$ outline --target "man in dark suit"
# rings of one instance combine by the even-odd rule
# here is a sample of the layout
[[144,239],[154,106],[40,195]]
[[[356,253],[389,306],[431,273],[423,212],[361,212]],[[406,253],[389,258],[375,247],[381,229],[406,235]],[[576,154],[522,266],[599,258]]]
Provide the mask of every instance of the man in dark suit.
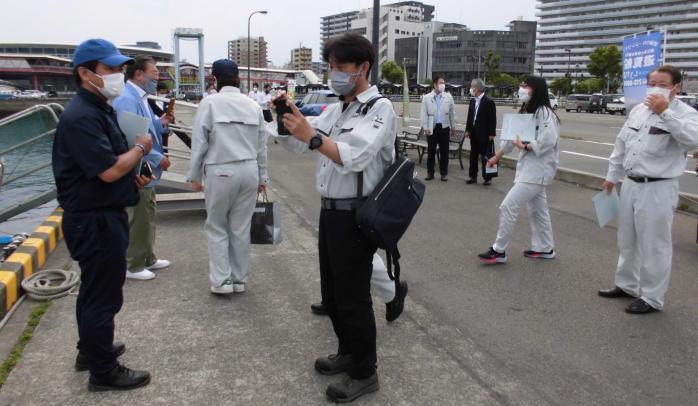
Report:
[[478,78],[472,80],[471,84],[470,93],[473,97],[471,100],[468,112],[465,136],[470,139],[471,149],[470,155],[469,180],[465,183],[472,184],[477,183],[478,163],[478,157],[481,163],[484,181],[484,185],[491,185],[491,178],[486,172],[486,163],[492,152],[493,144],[496,134],[496,108],[494,102],[484,94],[486,89],[484,81]]

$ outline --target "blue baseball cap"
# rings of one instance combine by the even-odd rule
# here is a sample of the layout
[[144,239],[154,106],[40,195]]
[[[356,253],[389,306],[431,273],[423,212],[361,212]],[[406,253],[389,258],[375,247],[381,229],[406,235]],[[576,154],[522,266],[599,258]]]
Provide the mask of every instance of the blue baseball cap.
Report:
[[233,61],[228,59],[219,59],[212,64],[212,69],[211,71],[212,75],[217,76],[227,75],[238,76],[239,72],[237,64]]
[[114,44],[104,39],[90,39],[81,43],[75,50],[72,63],[74,67],[90,61],[97,61],[111,67],[117,67],[126,64],[130,64],[135,63],[133,59],[120,53]]

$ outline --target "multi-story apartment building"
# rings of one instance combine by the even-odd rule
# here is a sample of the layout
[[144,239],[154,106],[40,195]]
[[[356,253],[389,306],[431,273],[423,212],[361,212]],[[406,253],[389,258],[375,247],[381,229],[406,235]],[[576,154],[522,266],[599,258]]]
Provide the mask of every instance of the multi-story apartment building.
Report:
[[251,61],[248,62],[248,41],[247,37],[239,37],[238,39],[229,41],[228,44],[228,58],[234,61],[240,66],[248,67],[246,66],[265,68],[267,67],[267,43],[264,39],[264,37],[250,37],[250,57]]
[[653,30],[666,30],[665,63],[673,65],[682,70],[687,77],[686,88],[696,88],[698,75],[698,2],[693,0],[537,0],[538,31],[536,53],[536,72],[549,80],[561,77],[568,73],[574,78],[588,75],[587,70],[588,55],[597,47],[612,44],[622,47],[623,37],[631,34]]
[[313,70],[312,54],[312,50],[313,49],[301,46],[292,50],[291,55],[291,68],[294,70]]

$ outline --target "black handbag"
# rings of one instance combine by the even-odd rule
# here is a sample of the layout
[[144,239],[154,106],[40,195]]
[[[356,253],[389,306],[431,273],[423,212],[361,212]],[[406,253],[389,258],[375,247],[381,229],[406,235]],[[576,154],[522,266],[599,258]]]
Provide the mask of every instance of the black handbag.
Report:
[[257,199],[255,208],[253,212],[250,231],[251,244],[259,244],[266,245],[277,244],[282,241],[281,224],[282,224],[281,211],[278,205],[273,202],[269,201],[265,192],[262,196],[262,200]]

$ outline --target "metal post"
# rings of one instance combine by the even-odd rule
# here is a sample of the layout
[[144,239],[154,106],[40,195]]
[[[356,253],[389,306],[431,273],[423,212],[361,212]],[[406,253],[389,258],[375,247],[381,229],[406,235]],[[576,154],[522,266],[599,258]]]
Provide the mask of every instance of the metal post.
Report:
[[250,84],[251,72],[250,68],[251,62],[251,49],[250,28],[251,18],[254,14],[258,13],[263,14],[269,13],[265,10],[258,10],[260,11],[255,11],[250,14],[248,18],[247,47],[248,45],[247,57],[248,55],[247,64],[247,91],[249,92],[251,88]]
[[177,98],[180,94],[180,72],[179,63],[180,59],[179,48],[179,38],[175,32],[174,38],[175,54],[175,95]]
[[202,97],[205,93],[205,74],[204,51],[204,39],[203,34],[198,38],[199,54],[199,79]]
[[666,57],[667,51],[666,51],[668,32],[666,26],[663,29],[663,39],[662,58],[662,65],[665,65],[666,63]]
[[378,65],[380,61],[379,54],[379,49],[378,45],[379,37],[379,26],[380,4],[380,0],[373,0],[373,14],[372,18],[373,22],[372,31],[372,41],[375,57],[375,62],[372,67],[371,77],[371,81],[373,85],[378,85]]

